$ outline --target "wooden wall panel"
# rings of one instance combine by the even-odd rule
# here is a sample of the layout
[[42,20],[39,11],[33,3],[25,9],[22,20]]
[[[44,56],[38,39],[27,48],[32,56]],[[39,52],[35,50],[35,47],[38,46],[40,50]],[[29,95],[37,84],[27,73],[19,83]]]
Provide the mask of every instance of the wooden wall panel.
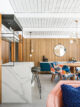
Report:
[[[80,45],[78,44],[78,55],[78,59],[80,59],[80,56],[79,58],[80,54]],[[80,40],[78,40],[78,42],[79,44],[80,42]]]
[[0,14],[0,105],[2,102],[2,69],[1,66],[2,68],[1,62],[2,60],[1,55],[2,57],[1,52],[1,39],[2,41],[1,34],[1,26],[2,20],[2,16]]
[[[33,51],[35,41],[34,39],[31,39],[31,48]],[[30,60],[33,62],[35,59],[35,54],[36,53],[32,52],[32,56],[34,57],[30,57]],[[29,51],[30,53],[30,49],[28,47]],[[29,53],[28,54],[29,56]]]
[[[46,55],[47,58],[48,56],[48,60],[51,60],[51,51],[53,53],[51,50],[52,47],[53,49],[51,42],[52,44],[52,40],[50,39],[45,40],[46,43],[45,46],[46,51],[45,49]],[[50,47],[51,47],[51,48],[50,49]]]
[[11,61],[14,62],[16,61],[16,51],[15,53],[16,49],[16,43],[12,42],[11,45]]
[[41,39],[43,40],[38,40],[39,44],[39,48],[38,46],[39,50],[39,53],[38,58],[39,56],[39,61],[42,61],[43,56],[47,56],[46,55],[45,51],[46,53],[45,49],[46,51],[46,47],[45,42],[46,44],[45,39]]
[[31,59],[29,55],[30,55],[30,39],[27,39],[26,46],[27,50],[26,51],[26,56],[27,54],[26,59],[28,61],[32,61],[32,57]]
[[10,55],[9,51],[10,53],[9,46],[9,42],[8,42],[4,40],[2,40],[2,62],[5,63],[9,62],[9,53]]
[[25,61],[25,57],[27,57],[25,55],[26,51],[25,53],[26,48],[25,50],[25,44],[24,46],[25,42],[25,39],[23,37],[23,44],[22,42],[23,48],[23,54],[22,58],[23,56],[23,61]]
[[[72,44],[70,44],[70,39],[32,39],[33,43],[33,47],[34,51],[32,57],[31,58],[29,57],[30,51],[30,39],[25,39],[24,42],[24,47],[25,47],[23,51],[26,51],[24,52],[25,56],[24,57],[25,61],[34,61],[36,66],[37,65],[38,65],[40,61],[42,61],[43,56],[47,57],[49,61],[68,61],[71,59],[69,58],[76,57],[79,61],[80,59],[80,43],[79,41],[77,46],[76,41]],[[54,53],[54,48],[57,44],[61,44],[65,46],[66,50],[66,51],[65,55],[61,57],[57,57]]]
[[[34,52],[34,57],[33,55],[35,64],[37,66],[39,62],[39,42],[38,41],[40,40],[36,39],[35,38],[33,46]],[[36,46],[36,44],[37,44],[37,45]]]

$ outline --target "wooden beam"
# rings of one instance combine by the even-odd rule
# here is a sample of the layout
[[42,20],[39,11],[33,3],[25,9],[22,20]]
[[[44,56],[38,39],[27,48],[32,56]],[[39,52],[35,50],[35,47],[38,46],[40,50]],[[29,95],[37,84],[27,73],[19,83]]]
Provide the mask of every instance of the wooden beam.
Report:
[[0,13],[0,105],[2,102],[2,69],[1,60],[2,62],[1,53],[1,39],[2,41],[1,36],[1,29],[2,17]]
[[22,35],[19,35],[19,39],[18,48],[18,61],[22,62],[23,61],[22,50],[23,50],[22,47]]

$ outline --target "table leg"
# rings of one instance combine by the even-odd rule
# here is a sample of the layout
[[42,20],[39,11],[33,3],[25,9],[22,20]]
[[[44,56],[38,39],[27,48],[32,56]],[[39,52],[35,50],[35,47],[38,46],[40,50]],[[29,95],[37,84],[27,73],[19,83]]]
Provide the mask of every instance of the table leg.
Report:
[[59,74],[60,80],[63,80],[63,78],[61,74]]
[[[70,69],[71,73],[77,74],[76,73],[76,67],[70,67]],[[71,80],[75,80],[75,74],[72,78],[71,76]]]

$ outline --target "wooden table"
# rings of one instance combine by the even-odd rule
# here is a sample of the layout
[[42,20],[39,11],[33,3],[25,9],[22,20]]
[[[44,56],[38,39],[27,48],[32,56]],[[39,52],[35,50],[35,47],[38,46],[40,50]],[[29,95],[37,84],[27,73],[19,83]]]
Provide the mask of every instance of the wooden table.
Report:
[[[65,63],[61,65],[65,65],[69,66],[72,73],[76,74],[76,67],[80,67],[80,63],[77,62],[73,63]],[[73,80],[75,80],[75,74],[74,77],[70,78]]]

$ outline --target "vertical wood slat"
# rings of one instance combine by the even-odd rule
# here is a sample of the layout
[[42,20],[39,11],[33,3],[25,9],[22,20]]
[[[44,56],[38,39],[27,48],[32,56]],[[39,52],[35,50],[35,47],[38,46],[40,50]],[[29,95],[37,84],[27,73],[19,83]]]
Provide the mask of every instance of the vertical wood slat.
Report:
[[[36,39],[34,43],[34,48],[33,46],[34,50],[34,56],[35,66],[38,66],[39,62],[39,55],[38,57],[39,53],[39,42],[38,41],[40,40]],[[37,45],[36,46],[36,44],[37,44]]]
[[16,61],[16,55],[15,50],[16,46],[14,45],[16,45],[13,41],[11,44],[11,61],[14,62]]
[[1,48],[1,40],[2,42],[1,33],[1,29],[2,17],[0,13],[0,105],[2,102],[2,70],[1,66],[2,68],[1,61],[2,61],[1,54],[2,53]]
[[[46,55],[44,56],[48,57],[48,60],[52,59],[51,58],[51,47],[50,49],[51,45],[51,39],[48,39],[44,42],[46,42],[45,47],[45,49]],[[48,44],[48,45],[47,46],[47,44]]]
[[23,61],[25,62],[27,59],[27,51],[26,53],[27,49],[27,39],[24,39],[23,37]]
[[50,48],[51,52],[51,60],[50,58],[51,62],[54,58],[53,53],[54,55],[54,51],[51,51],[53,50],[53,46],[54,42],[52,38],[51,40],[51,49]]
[[22,58],[23,62],[25,58],[24,55],[25,57],[25,51],[24,53],[25,47],[24,43],[25,45],[25,41],[23,37],[22,48]]
[[27,57],[26,55],[27,59],[26,57],[27,61],[32,61],[32,58],[30,56],[30,39],[25,39],[27,40],[26,44],[27,50],[26,49]]

